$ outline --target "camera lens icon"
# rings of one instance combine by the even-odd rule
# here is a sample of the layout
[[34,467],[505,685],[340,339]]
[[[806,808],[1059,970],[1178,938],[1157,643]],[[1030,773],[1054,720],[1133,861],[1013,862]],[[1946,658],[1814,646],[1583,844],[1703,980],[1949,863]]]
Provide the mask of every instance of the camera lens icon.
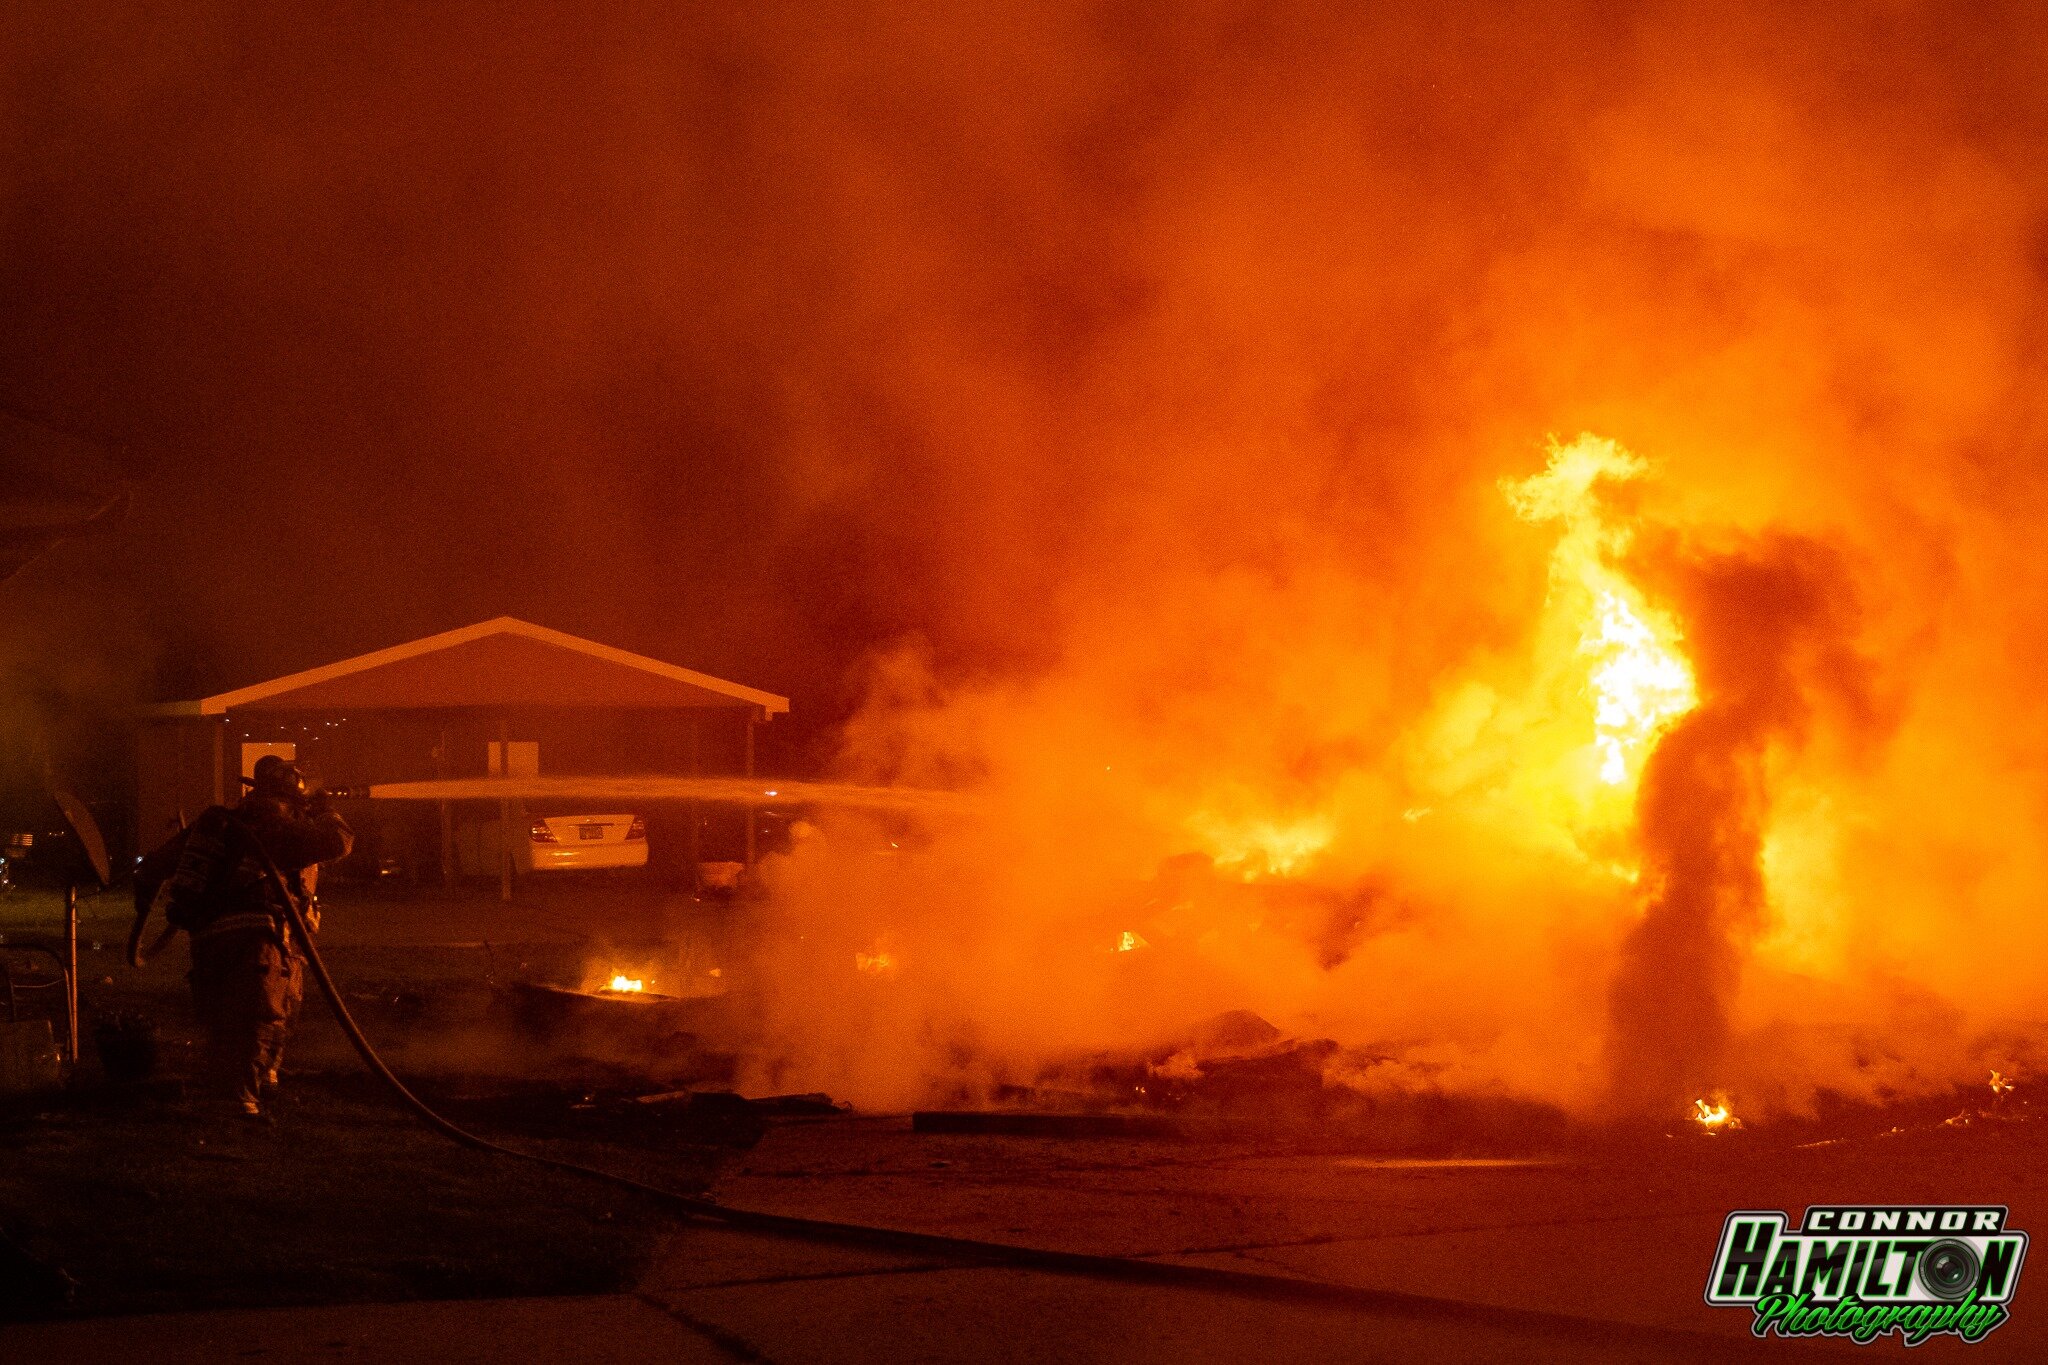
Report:
[[1926,1291],[1940,1300],[1955,1301],[1964,1299],[1975,1287],[1978,1281],[1980,1264],[1976,1250],[1961,1240],[1945,1239],[1933,1243],[1923,1252],[1918,1265],[1918,1277]]

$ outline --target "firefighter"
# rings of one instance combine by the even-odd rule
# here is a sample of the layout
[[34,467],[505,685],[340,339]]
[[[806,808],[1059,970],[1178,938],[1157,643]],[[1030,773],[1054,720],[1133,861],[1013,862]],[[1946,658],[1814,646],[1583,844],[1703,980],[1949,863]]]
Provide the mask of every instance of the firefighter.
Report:
[[191,987],[195,1010],[205,1031],[207,1088],[252,1120],[264,1117],[263,1101],[274,1096],[283,1049],[303,993],[303,954],[272,868],[317,930],[307,876],[318,864],[346,857],[353,844],[353,833],[320,792],[308,795],[303,777],[294,764],[272,754],[257,760],[249,792],[236,808],[211,807],[186,831],[176,866],[151,898],[169,923],[191,934]]

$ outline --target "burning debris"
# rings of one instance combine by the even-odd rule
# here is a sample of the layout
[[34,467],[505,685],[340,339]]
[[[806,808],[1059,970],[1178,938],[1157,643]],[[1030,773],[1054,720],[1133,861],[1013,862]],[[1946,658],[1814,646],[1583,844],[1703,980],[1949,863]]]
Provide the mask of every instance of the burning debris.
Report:
[[671,1000],[717,997],[727,990],[723,972],[701,934],[693,934],[678,941],[661,945],[612,948],[586,962],[578,975],[578,989],[587,994],[621,996],[656,996]]
[[1951,1128],[1969,1128],[1984,1123],[1995,1124],[2027,1123],[2033,1120],[2031,1105],[2017,1094],[2018,1087],[2014,1076],[2007,1070],[1994,1068],[1989,1071],[1988,1088],[1992,1094],[1989,1105],[1972,1104],[1942,1120],[1942,1125]]
[[1724,1099],[1711,1103],[1704,1099],[1694,1099],[1692,1119],[1701,1129],[1710,1134],[1738,1131],[1744,1127],[1742,1121],[1734,1115]]
[[[1061,696],[950,703],[919,678],[897,678],[848,741],[884,740],[897,771],[922,782],[943,769],[980,773],[977,818],[934,826],[918,848],[887,863],[835,853],[852,817],[835,818],[763,875],[784,942],[824,934],[856,886],[867,917],[848,952],[856,973],[890,987],[847,1006],[862,1022],[826,1041],[809,1022],[839,985],[806,979],[776,999],[789,957],[763,942],[761,979],[792,1074],[892,1104],[1033,1081],[1031,1062],[1074,1052],[1119,1056],[1120,1041],[1236,1005],[1360,1056],[1456,1054],[1447,1088],[1649,1117],[1771,1057],[1736,1058],[1730,1003],[1772,919],[1764,853],[1773,813],[1764,757],[1796,757],[1831,717],[1863,707],[1863,665],[1848,643],[1854,614],[1828,551],[1794,537],[1697,545],[1655,514],[1650,463],[1608,439],[1553,443],[1545,469],[1499,485],[1519,521],[1549,533],[1547,592],[1516,665],[1443,680],[1433,707],[1378,755],[1348,737],[1259,780],[1217,755],[1176,748],[1142,763],[1090,753],[1085,789],[1024,776],[1060,748]],[[1211,1090],[1225,1071],[1270,1061],[1165,1055],[1130,1070],[1131,1094],[1176,1094],[1197,1065]],[[1061,982],[1067,1038],[1029,1017],[1033,975]],[[1004,727],[973,726],[967,753],[949,757],[947,719],[974,705],[998,710]],[[1149,896],[1118,892],[1103,867],[1157,854]],[[1079,825],[1109,831],[1078,861],[1064,836]],[[1219,753],[1258,753],[1204,716]],[[900,766],[921,745],[937,751],[925,768]],[[1546,989],[1543,972],[1570,978],[1570,990]],[[1089,802],[1079,822],[1061,802]],[[872,1090],[849,1067],[887,1081]]]
[[729,1075],[730,1062],[700,1047],[700,1033],[708,1018],[706,1000],[666,996],[640,987],[577,990],[536,982],[516,982],[501,988],[494,998],[490,1017],[514,1033],[558,1056],[655,1060],[668,1067],[694,1069],[707,1076]]
[[1044,1069],[1031,1084],[998,1086],[981,1109],[918,1110],[914,1121],[918,1131],[1072,1138],[1224,1138],[1265,1141],[1317,1140],[1365,1150],[1428,1153],[1478,1152],[1521,1155],[1561,1142],[1566,1134],[1555,1109],[1500,1099],[1470,1100],[1418,1085],[1410,1071],[1389,1083],[1390,1059],[1340,1047],[1334,1040],[1292,1038],[1249,1011],[1229,1011],[1172,1040],[1145,1049],[1077,1057]]

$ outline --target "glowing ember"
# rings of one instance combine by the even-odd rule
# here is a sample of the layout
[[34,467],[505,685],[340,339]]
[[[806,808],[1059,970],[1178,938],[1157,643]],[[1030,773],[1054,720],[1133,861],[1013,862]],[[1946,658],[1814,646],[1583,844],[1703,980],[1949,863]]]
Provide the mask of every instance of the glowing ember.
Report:
[[1733,1115],[1725,1101],[1710,1103],[1704,1099],[1696,1099],[1694,1103],[1695,1111],[1692,1119],[1708,1132],[1733,1131],[1742,1128],[1742,1122]]
[[2014,1089],[2014,1080],[1995,1068],[1990,1074],[1989,1084],[1994,1095],[2002,1095]]
[[637,993],[645,991],[644,980],[637,978],[630,978],[622,974],[615,974],[605,989],[612,992],[623,993]]
[[1116,948],[1117,952],[1129,952],[1149,946],[1148,941],[1138,934],[1132,931],[1127,930],[1120,933]]

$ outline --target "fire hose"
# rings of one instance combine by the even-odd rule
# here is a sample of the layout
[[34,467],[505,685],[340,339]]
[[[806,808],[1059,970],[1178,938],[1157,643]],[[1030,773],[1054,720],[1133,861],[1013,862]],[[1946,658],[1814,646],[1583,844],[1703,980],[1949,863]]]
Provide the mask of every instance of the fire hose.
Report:
[[1583,1340],[1591,1332],[1608,1341],[1624,1332],[1649,1344],[1707,1346],[1722,1354],[1730,1343],[1695,1332],[1609,1323],[1548,1312],[1497,1307],[1404,1292],[1120,1256],[1070,1252],[740,1209],[654,1185],[622,1174],[504,1145],[470,1132],[434,1110],[391,1071],[353,1018],[319,951],[298,900],[281,871],[252,836],[255,853],[287,909],[315,979],[355,1052],[402,1104],[431,1129],[460,1145],[632,1190],[684,1215],[737,1230],[788,1239],[861,1247],[930,1258],[1140,1284],[1199,1289],[1245,1297],[1362,1309],[1409,1318],[1448,1318],[1520,1332]]

